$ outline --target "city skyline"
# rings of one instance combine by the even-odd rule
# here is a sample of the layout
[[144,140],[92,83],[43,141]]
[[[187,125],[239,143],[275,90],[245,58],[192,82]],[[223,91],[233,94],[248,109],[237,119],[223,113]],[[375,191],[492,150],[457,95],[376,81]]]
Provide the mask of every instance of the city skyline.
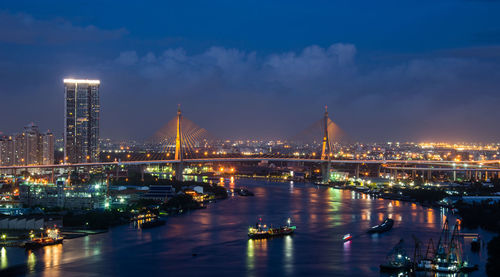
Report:
[[[365,12],[347,18],[355,4],[336,2],[322,3],[304,8],[293,0],[288,5],[244,3],[240,6],[198,3],[206,9],[193,11],[184,4],[158,3],[158,8],[171,16],[150,18],[139,12],[145,9],[131,4],[118,7],[122,14],[134,14],[139,20],[124,20],[109,11],[118,8],[101,3],[100,9],[89,9],[78,3],[61,3],[57,6],[34,3],[27,5],[22,2],[6,4],[0,11],[0,22],[9,28],[0,28],[1,81],[4,86],[0,93],[3,98],[0,116],[12,118],[0,126],[0,131],[8,135],[31,120],[49,128],[59,137],[63,132],[59,117],[64,108],[61,98],[61,80],[70,77],[102,80],[106,92],[101,97],[103,107],[102,136],[117,139],[146,139],[175,115],[176,105],[180,103],[190,119],[222,138],[284,138],[293,136],[297,126],[302,129],[321,116],[320,108],[328,104],[332,119],[357,141],[472,141],[495,142],[500,133],[494,126],[500,113],[497,108],[500,67],[498,52],[500,20],[494,16],[500,9],[499,1],[449,1],[441,3],[363,3],[373,14]],[[8,103],[23,103],[24,110]]]

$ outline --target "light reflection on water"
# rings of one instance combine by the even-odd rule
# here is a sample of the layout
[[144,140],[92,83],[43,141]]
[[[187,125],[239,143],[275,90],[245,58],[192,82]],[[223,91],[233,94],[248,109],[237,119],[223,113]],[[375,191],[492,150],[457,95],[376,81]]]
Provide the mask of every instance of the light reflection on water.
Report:
[[7,251],[5,247],[2,247],[0,251],[0,269],[4,269],[7,268],[8,264],[7,255]]
[[[69,240],[62,245],[51,246],[31,252],[15,248],[8,248],[0,253],[0,266],[26,265],[25,274],[37,276],[65,276],[64,271],[69,268],[72,272],[92,272],[104,275],[162,275],[166,272],[182,272],[185,276],[238,275],[257,276],[270,275],[283,276],[324,275],[347,276],[368,276],[379,275],[378,267],[392,247],[403,237],[408,252],[413,254],[412,235],[416,235],[423,243],[432,237],[436,242],[447,212],[443,209],[432,209],[405,202],[377,199],[354,192],[298,183],[272,183],[264,181],[237,180],[226,182],[226,187],[246,187],[255,193],[254,197],[233,196],[226,200],[209,205],[207,209],[199,210],[178,216],[169,217],[165,226],[147,230],[138,230],[132,225],[113,228],[108,233]],[[282,225],[289,216],[298,229],[293,236],[268,240],[247,240],[247,227],[253,225],[258,217],[262,217],[266,224]],[[383,221],[387,217],[395,219],[394,229],[386,233],[377,235],[366,235],[366,229]],[[481,249],[482,271],[468,276],[480,276],[484,273],[485,249]],[[343,244],[342,237],[349,232],[354,239]],[[469,253],[469,258],[479,260],[479,255]]]

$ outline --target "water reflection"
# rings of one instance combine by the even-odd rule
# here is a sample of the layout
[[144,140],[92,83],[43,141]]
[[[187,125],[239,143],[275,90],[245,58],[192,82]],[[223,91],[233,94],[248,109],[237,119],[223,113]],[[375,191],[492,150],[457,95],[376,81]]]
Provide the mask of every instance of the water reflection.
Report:
[[259,239],[257,240],[249,239],[247,243],[247,271],[254,277],[254,271],[256,268],[256,264],[267,264],[267,249],[268,239]]
[[6,247],[2,247],[2,249],[0,251],[0,269],[4,269],[7,268],[8,264],[7,257],[7,252],[5,248]]
[[293,238],[290,236],[286,236],[284,239],[284,269],[286,274],[291,274],[293,271],[294,262],[293,249]]
[[27,262],[28,272],[30,273],[34,272],[35,267],[36,263],[36,257],[34,253],[30,250],[28,253],[28,257]]
[[232,176],[230,177],[229,188],[232,190],[236,189],[235,188],[234,176]]
[[427,211],[427,223],[432,224],[434,224],[435,220],[434,219],[434,209],[430,208],[428,208]]
[[247,243],[247,254],[246,258],[247,264],[247,270],[248,272],[252,272],[254,270],[255,266],[254,254],[255,254],[254,244],[254,240],[249,239]]
[[47,246],[43,248],[44,252],[45,262],[45,267],[47,268],[57,266],[60,264],[61,254],[62,248],[62,244],[59,244],[51,246]]

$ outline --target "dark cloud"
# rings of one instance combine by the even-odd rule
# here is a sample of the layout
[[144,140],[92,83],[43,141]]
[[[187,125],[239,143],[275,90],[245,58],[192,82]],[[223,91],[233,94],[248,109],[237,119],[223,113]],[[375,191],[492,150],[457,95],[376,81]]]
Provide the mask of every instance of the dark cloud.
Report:
[[[395,140],[472,140],[495,141],[500,135],[500,130],[495,127],[499,118],[500,58],[497,45],[445,48],[420,52],[374,51],[353,43],[339,43],[307,46],[277,51],[257,51],[241,48],[216,46],[195,50],[177,42],[168,47],[149,45],[156,41],[168,41],[168,38],[149,39],[148,46],[135,44],[123,36],[128,33],[125,29],[99,28],[84,24],[76,25],[64,19],[41,20],[23,13],[0,12],[0,118],[7,119],[1,122],[0,130],[6,133],[16,132],[29,122],[34,121],[43,129],[52,129],[61,135],[63,123],[63,77],[96,78],[101,79],[102,136],[117,138],[148,138],[175,115],[177,104],[181,102],[185,116],[219,137],[260,138],[283,138],[292,137],[321,118],[324,104],[328,105],[332,119],[354,139],[366,141]],[[143,41],[141,37],[135,36],[132,41]]]
[[[190,55],[182,48],[168,49],[158,54],[150,52],[141,56],[133,51],[126,51],[119,54],[116,60],[103,66],[105,72],[115,69],[102,83],[110,92],[126,96],[142,116],[138,117],[132,113],[125,115],[114,110],[113,114],[119,114],[138,128],[133,133],[149,134],[174,114],[176,103],[182,103],[191,119],[210,130],[223,136],[244,137],[258,137],[291,136],[319,118],[323,104],[329,104],[335,121],[355,138],[366,140],[377,140],[393,138],[415,140],[431,138],[466,140],[495,137],[500,133],[489,128],[500,114],[495,108],[500,99],[497,93],[500,82],[500,67],[495,63],[468,57],[434,57],[410,59],[401,63],[380,65],[367,69],[356,62],[356,47],[351,44],[338,43],[328,47],[310,46],[298,52],[284,52],[260,56],[256,53],[220,47],[212,47],[201,53]],[[141,125],[140,121],[145,118],[151,125]]]
[[70,22],[63,19],[45,20],[40,20],[33,17],[31,15],[22,13],[12,14],[5,11],[0,11],[0,42],[4,42],[18,44],[61,44],[88,41],[97,41],[119,39],[128,33],[126,29],[108,30],[104,30],[92,25],[83,26],[75,26]]

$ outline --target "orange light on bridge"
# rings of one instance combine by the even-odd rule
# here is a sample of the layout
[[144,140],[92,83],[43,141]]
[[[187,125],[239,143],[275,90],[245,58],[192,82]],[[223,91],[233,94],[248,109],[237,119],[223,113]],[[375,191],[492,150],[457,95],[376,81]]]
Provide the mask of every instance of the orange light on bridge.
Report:
[[146,156],[149,158],[150,156],[149,152]]
[[220,167],[219,170],[220,172],[224,172],[224,167]]

